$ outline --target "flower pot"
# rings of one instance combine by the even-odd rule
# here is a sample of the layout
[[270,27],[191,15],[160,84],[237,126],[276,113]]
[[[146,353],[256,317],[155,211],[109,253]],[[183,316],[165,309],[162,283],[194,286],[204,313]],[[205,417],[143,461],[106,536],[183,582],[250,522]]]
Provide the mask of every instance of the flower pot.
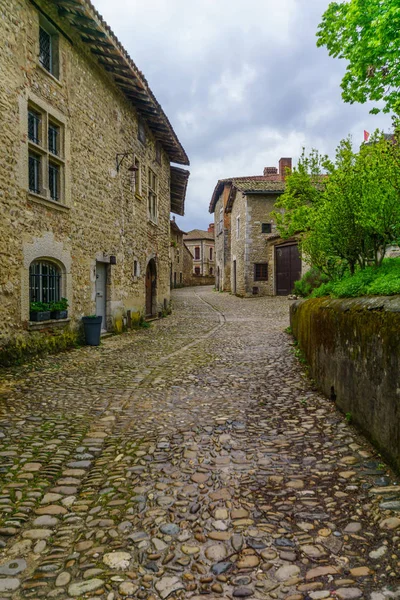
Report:
[[50,311],[31,311],[30,314],[30,321],[32,321],[37,322],[50,320],[51,316],[49,315],[51,315]]
[[98,346],[100,343],[102,316],[97,316],[95,317],[82,317],[82,323],[83,321],[85,340],[87,345]]
[[62,319],[66,319],[68,316],[68,311],[66,310],[58,310],[54,311],[51,311],[51,319],[57,319],[55,320]]

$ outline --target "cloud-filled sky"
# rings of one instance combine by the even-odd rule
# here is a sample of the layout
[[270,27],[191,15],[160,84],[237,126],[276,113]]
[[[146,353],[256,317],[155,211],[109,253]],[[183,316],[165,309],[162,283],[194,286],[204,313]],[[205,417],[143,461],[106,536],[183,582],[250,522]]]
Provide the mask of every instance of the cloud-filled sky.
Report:
[[94,4],[113,30],[146,78],[172,124],[191,161],[185,216],[176,218],[181,229],[188,231],[194,228],[206,229],[214,217],[207,212],[213,190],[218,179],[234,176],[262,174],[264,166],[278,166],[279,157],[291,156],[296,163],[304,145],[308,149],[315,148],[332,156],[340,140],[351,133],[355,144],[362,143],[364,129],[372,133],[377,127],[387,132],[391,127],[390,115],[369,115],[372,105],[349,105],[342,102],[340,83],[346,66],[344,62],[329,57],[325,48],[317,48],[315,32],[329,0],[184,0],[94,0]]

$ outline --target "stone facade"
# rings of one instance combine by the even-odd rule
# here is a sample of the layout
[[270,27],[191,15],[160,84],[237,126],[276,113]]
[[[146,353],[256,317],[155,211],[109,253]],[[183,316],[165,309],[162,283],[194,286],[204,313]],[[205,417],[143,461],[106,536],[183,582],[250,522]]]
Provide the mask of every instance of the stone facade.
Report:
[[[297,246],[297,240],[282,240],[277,232],[272,213],[279,195],[284,191],[286,170],[291,168],[291,159],[285,158],[280,160],[279,170],[273,167],[266,167],[263,175],[218,181],[210,206],[210,212],[214,212],[216,236],[216,257],[218,289],[231,292],[240,296],[258,295],[262,296],[275,295],[280,292],[277,286],[277,250],[284,246]],[[302,263],[299,271],[303,272],[306,266]]]
[[191,253],[185,244],[183,244],[183,282],[184,286],[189,286],[192,284],[193,272],[193,258]]
[[193,258],[193,274],[200,276],[208,276],[215,277],[215,251],[214,228],[212,223],[207,231],[195,229],[184,235],[184,242],[191,253]]
[[230,214],[225,213],[230,190],[230,184],[226,184],[222,188],[221,192],[215,204],[214,217],[215,245],[216,279],[216,288],[220,291],[230,291],[231,287],[231,221]]
[[186,247],[183,241],[184,232],[180,229],[173,218],[171,222],[171,236],[170,241],[171,245],[170,250],[171,267],[170,276],[170,284],[171,288],[181,287],[185,285],[189,285],[193,270],[193,259],[190,252]]
[[[30,329],[29,302],[29,268],[33,261],[46,259],[57,267],[61,276],[61,295],[68,298],[70,323],[75,328],[82,315],[96,313],[96,273],[99,264],[104,264],[106,273],[105,324],[108,330],[120,330],[125,323],[127,309],[145,314],[146,296],[146,270],[151,260],[156,273],[152,310],[156,314],[169,300],[170,278],[170,209],[171,147],[182,149],[170,127],[171,146],[159,142],[154,128],[140,113],[137,106],[117,87],[111,74],[99,64],[95,54],[82,43],[80,33],[60,15],[54,3],[39,0],[35,5],[27,0],[13,0],[3,5],[0,23],[0,70],[2,74],[0,85],[0,234],[1,269],[0,274],[0,339],[3,343],[19,332]],[[50,73],[40,62],[39,27],[45,28],[57,42],[58,76]],[[109,45],[115,44],[116,52],[123,52],[112,34],[85,0],[79,0],[84,11],[107,33]],[[40,188],[33,193],[28,156],[40,157]],[[59,198],[53,199],[46,168],[53,162],[57,165]],[[58,156],[51,155],[46,129],[50,123],[58,129]],[[28,117],[29,110],[40,117],[39,139],[33,142]],[[151,210],[148,205],[150,186],[154,187],[155,202]],[[117,169],[115,156],[129,152]],[[132,163],[138,171],[127,170]],[[157,102],[147,88],[148,97]]]

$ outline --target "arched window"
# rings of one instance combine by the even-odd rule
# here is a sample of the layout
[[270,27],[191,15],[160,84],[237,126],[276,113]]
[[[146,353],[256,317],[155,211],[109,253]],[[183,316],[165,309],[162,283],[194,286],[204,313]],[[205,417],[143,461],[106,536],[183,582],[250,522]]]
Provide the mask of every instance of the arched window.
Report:
[[61,272],[58,266],[55,264],[45,260],[38,260],[31,263],[29,270],[30,298],[30,302],[44,302],[42,303],[59,302],[61,295],[60,291],[61,285]]

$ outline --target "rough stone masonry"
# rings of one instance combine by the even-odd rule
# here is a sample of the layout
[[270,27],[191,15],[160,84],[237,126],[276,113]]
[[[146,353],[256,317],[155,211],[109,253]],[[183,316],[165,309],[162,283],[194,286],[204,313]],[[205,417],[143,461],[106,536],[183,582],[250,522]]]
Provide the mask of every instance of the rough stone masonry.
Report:
[[243,598],[291,600],[346,599],[388,600],[400,594],[400,488],[396,476],[330,401],[315,392],[293,352],[292,338],[283,331],[289,323],[287,298],[255,298],[252,302],[207,289],[185,289],[173,293],[173,315],[157,322],[148,330],[107,339],[99,348],[84,348],[2,373],[0,412],[0,599],[87,599],[116,600],[121,598],[210,600]]

